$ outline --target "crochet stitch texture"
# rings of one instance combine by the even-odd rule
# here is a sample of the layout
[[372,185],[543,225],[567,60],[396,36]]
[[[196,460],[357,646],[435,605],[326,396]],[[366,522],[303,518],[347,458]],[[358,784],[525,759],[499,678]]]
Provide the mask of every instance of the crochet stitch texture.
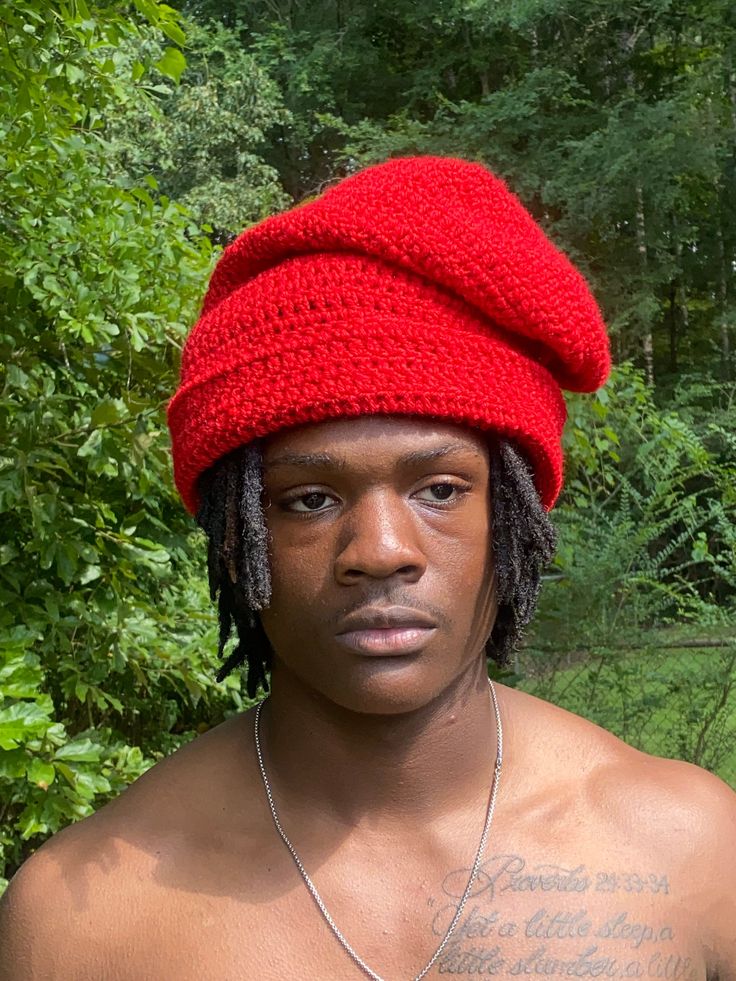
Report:
[[191,331],[183,353],[180,386],[169,407],[176,484],[189,511],[198,510],[198,478],[221,456],[256,437],[305,423],[370,414],[426,415],[493,431],[516,440],[526,450],[544,506],[551,509],[562,485],[561,436],[566,414],[561,388],[591,392],[604,383],[610,369],[608,340],[599,309],[583,277],[550,241],[506,186],[483,166],[451,158],[417,157],[396,159],[366,169],[340,182],[314,201],[268,219],[245,231],[225,250],[212,275],[200,319]]

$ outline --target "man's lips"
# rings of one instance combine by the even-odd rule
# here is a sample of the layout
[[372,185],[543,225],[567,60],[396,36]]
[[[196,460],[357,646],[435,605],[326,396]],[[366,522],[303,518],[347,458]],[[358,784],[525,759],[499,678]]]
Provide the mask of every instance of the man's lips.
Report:
[[435,621],[425,613],[413,609],[400,607],[378,608],[374,607],[358,610],[341,621],[337,635],[338,642],[343,646],[358,653],[369,655],[399,655],[413,653],[421,649],[433,635],[437,628]]
[[393,627],[350,631],[337,635],[338,642],[342,645],[359,653],[370,655],[396,655],[413,653],[421,649],[434,633],[437,628],[421,627]]

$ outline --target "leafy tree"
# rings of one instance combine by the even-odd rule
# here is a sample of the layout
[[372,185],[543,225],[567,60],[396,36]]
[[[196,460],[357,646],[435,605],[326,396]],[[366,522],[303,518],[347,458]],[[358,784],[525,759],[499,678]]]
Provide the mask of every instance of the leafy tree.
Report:
[[[254,55],[244,50],[235,34],[218,24],[206,29],[187,21],[187,65],[177,86],[160,83],[148,88],[155,103],[129,100],[110,128],[122,173],[139,181],[153,176],[162,192],[186,207],[199,223],[214,228],[211,239],[224,241],[247,225],[289,204],[276,171],[260,155],[271,131],[290,122],[289,113],[283,108],[280,92]],[[129,61],[135,66],[140,57],[160,58],[160,44],[151,38],[128,38]]]
[[[141,0],[135,20],[123,4],[87,5],[21,0],[0,10],[0,146],[0,364],[0,724],[0,886],[39,839],[92,810],[200,725],[205,727],[239,704],[237,693],[209,685],[208,635],[212,627],[199,561],[201,546],[172,489],[164,407],[174,385],[181,340],[195,313],[212,260],[210,243],[179,204],[157,193],[154,179],[135,183],[120,172],[106,132],[107,121],[129,104],[147,105],[146,78],[178,75],[182,60],[178,47],[161,48],[162,32],[177,45],[183,40],[178,19],[166,5]],[[126,46],[155,39],[157,65],[129,65]]]
[[566,0],[431,0],[427,3],[350,0],[256,0],[244,7],[220,0],[189,0],[183,8],[202,22],[222,23],[280,88],[290,118],[278,124],[266,153],[289,194],[298,200],[357,166],[394,154],[440,152],[480,158],[507,179],[562,246],[579,259],[594,282],[612,328],[617,360],[633,359],[645,369],[649,383],[664,382],[684,368],[727,378],[733,373],[734,271],[736,264],[736,80],[736,16],[729,0],[711,0],[706,4],[585,0],[573,4]]

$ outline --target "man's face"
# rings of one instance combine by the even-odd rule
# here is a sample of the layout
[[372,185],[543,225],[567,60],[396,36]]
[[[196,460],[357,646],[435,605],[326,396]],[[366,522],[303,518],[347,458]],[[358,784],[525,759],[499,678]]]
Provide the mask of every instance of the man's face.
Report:
[[301,683],[351,711],[398,714],[428,704],[481,656],[496,614],[491,553],[488,449],[481,433],[439,421],[375,416],[309,425],[270,437],[264,448],[265,515],[271,538],[272,601],[260,618],[274,650],[274,678],[282,671],[292,672]]

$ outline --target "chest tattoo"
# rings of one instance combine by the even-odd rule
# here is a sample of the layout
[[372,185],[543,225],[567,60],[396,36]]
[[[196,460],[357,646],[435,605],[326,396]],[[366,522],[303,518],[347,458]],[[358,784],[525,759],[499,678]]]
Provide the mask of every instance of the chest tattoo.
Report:
[[[439,974],[470,976],[631,979],[651,979],[655,981],[697,981],[700,972],[678,936],[672,917],[667,917],[671,884],[665,874],[645,868],[633,868],[593,870],[584,865],[565,867],[555,864],[529,863],[519,854],[501,854],[490,857],[483,865],[452,939],[438,960],[436,969]],[[432,933],[440,938],[445,933],[467,881],[467,869],[457,869],[446,876],[438,897],[429,900]]]

